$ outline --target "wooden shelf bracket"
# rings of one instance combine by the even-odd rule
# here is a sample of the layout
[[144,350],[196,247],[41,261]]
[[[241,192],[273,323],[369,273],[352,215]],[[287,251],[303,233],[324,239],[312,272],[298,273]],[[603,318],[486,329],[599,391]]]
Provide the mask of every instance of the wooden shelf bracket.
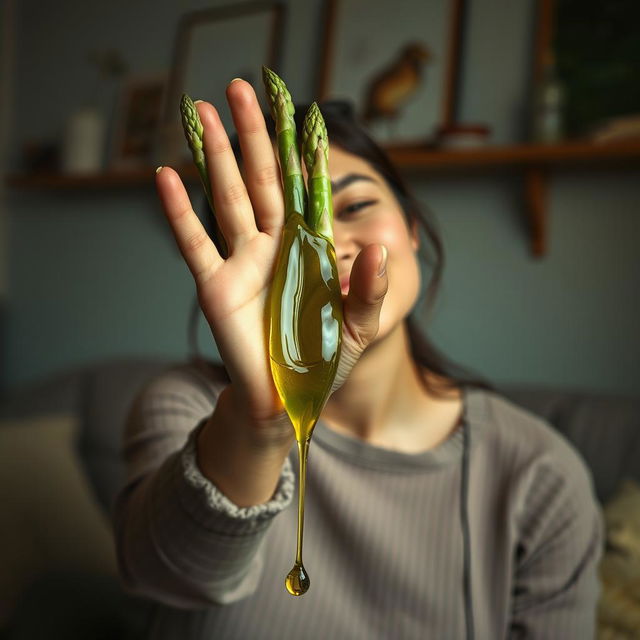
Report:
[[546,255],[547,251],[548,220],[547,205],[547,169],[541,166],[533,166],[525,169],[524,176],[524,191],[526,212],[529,230],[531,254],[536,258],[540,258]]

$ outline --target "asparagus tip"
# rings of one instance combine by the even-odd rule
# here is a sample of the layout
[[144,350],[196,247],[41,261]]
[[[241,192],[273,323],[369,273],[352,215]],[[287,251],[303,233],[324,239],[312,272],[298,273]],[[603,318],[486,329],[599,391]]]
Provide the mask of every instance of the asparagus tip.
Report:
[[292,118],[295,111],[291,97],[285,83],[280,76],[272,70],[263,65],[263,82],[266,92],[272,115],[275,121],[278,122],[277,111],[277,106],[284,106],[287,115]]
[[[323,117],[317,103],[313,102],[308,109],[304,119],[302,130],[302,153],[309,175],[316,173],[316,171],[325,172],[328,159],[328,145],[326,125]],[[321,157],[317,157],[319,153]]]

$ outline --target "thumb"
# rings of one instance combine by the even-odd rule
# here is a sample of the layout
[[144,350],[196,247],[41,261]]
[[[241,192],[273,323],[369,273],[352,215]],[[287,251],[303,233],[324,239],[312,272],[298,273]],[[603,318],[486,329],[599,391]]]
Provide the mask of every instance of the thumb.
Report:
[[343,304],[345,333],[353,339],[358,347],[362,350],[374,339],[378,332],[380,312],[388,286],[386,267],[388,252],[386,246],[379,244],[374,244],[368,246],[359,253],[354,262],[350,276],[349,292]]

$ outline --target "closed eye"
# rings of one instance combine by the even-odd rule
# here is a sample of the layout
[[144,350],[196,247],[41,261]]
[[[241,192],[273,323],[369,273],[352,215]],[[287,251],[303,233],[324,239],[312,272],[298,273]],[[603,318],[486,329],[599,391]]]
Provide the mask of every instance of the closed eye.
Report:
[[338,212],[338,216],[341,217],[346,215],[347,216],[354,214],[369,206],[376,204],[378,202],[375,200],[362,200],[353,203],[344,207]]

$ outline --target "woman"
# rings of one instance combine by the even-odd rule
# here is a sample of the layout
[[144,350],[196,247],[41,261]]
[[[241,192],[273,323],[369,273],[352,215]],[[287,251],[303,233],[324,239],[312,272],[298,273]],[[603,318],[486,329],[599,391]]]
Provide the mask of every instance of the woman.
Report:
[[[216,110],[208,103],[199,103],[218,222],[230,251],[228,259],[222,258],[194,213],[181,180],[170,167],[157,174],[158,191],[179,248],[195,280],[199,302],[226,368],[177,367],[149,383],[135,402],[127,428],[125,446],[129,474],[116,506],[117,544],[122,580],[130,590],[159,602],[152,635],[159,638],[489,638],[512,637],[587,638],[593,636],[602,523],[587,470],[571,446],[540,419],[508,402],[484,383],[462,376],[421,337],[410,315],[421,295],[419,212],[391,164],[347,114],[326,108],[334,202],[334,241],[344,299],[344,337],[337,381],[313,435],[308,468],[304,559],[313,584],[305,596],[293,599],[282,584],[294,560],[295,532],[293,431],[272,382],[263,328],[264,308],[283,223],[283,198],[273,144],[251,85],[238,79],[226,89],[242,154],[242,174]],[[439,255],[441,248],[436,234],[426,225],[427,236]]]

